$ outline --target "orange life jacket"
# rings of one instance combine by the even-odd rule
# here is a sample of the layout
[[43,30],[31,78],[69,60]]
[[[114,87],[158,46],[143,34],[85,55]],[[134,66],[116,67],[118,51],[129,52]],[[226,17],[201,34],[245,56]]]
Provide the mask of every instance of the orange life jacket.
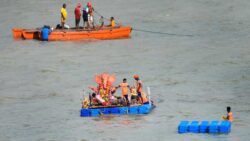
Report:
[[128,83],[121,83],[120,86],[121,87],[122,95],[128,95],[128,85],[129,87]]

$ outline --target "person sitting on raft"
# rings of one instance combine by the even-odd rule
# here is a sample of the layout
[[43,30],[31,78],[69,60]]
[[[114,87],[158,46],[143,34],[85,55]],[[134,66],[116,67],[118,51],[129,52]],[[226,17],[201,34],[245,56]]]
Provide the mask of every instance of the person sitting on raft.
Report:
[[141,94],[142,100],[138,98],[136,90],[134,86],[133,87],[132,86],[130,90],[131,96],[131,105],[138,104],[138,103],[145,104],[149,104],[149,100],[146,94],[142,91]]
[[233,117],[233,113],[231,111],[231,107],[228,106],[227,109],[227,115],[226,116],[222,116],[222,118],[225,120],[229,120],[227,121],[233,122],[234,118]]
[[142,101],[139,103],[145,104],[149,104],[149,101],[147,96],[146,93],[142,92],[141,91],[141,96],[143,101]]
[[113,16],[112,18],[111,16],[110,21],[110,25],[108,26],[113,27],[117,26],[116,25],[116,23]]
[[61,23],[62,29],[64,29],[67,17],[67,15],[66,4],[64,3],[62,8],[61,9]]
[[117,103],[117,99],[114,95],[116,91],[116,87],[112,86],[111,86],[110,90],[111,89],[110,91],[109,102],[111,105],[116,105]]
[[125,98],[126,105],[128,106],[129,105],[128,92],[130,91],[128,91],[130,87],[128,83],[127,84],[127,80],[128,79],[124,78],[122,83],[115,88],[121,88],[122,93],[122,97]]
[[104,17],[102,15],[99,20],[100,26],[100,30],[104,25]]
[[130,89],[131,98],[129,99],[131,99],[130,103],[131,105],[138,104],[137,98],[138,100],[136,89],[133,85]]
[[96,106],[102,104],[100,103],[99,103],[96,97],[96,93],[92,93],[91,98],[91,105],[92,105]]

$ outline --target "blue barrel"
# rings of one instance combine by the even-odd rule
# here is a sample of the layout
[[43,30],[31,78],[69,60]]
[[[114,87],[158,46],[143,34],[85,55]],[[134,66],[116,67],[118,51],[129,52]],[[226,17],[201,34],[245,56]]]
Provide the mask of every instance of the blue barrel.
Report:
[[41,34],[42,38],[43,41],[48,41],[49,35],[49,34],[51,31],[49,27],[45,26],[44,26],[41,31],[42,36]]
[[199,132],[202,133],[207,133],[208,132],[209,122],[207,121],[202,121],[199,126]]
[[90,109],[90,115],[96,117],[94,116],[99,116],[100,114],[100,110],[98,109]]
[[218,133],[219,131],[219,121],[211,121],[211,124],[209,126],[209,133]]
[[192,121],[189,126],[188,129],[188,131],[194,133],[198,133],[199,131],[199,122],[197,121]]
[[119,110],[120,110],[120,114],[128,114],[128,107],[120,107]]
[[229,133],[231,130],[231,122],[227,121],[222,121],[220,125],[219,126],[219,132],[222,133]]
[[136,106],[133,106],[129,107],[129,114],[138,114],[138,107]]
[[115,108],[117,107],[113,108],[109,108],[111,109],[111,114],[119,114],[120,112],[119,108]]
[[85,117],[90,116],[90,112],[89,109],[81,109],[80,116],[81,116]]
[[187,133],[188,132],[188,128],[189,122],[187,121],[181,121],[178,127],[178,132],[181,133]]

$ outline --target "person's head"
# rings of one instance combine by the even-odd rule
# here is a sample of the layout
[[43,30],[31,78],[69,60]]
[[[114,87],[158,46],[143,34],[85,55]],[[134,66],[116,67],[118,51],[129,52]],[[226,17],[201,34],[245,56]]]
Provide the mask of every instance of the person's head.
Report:
[[101,16],[101,20],[102,19],[105,17]]
[[64,8],[66,8],[66,4],[64,2],[63,7]]
[[130,88],[131,92],[134,88],[135,90],[135,86],[131,86]]
[[89,7],[91,7],[91,2],[88,2],[87,5]]
[[227,110],[228,113],[231,112],[231,107],[229,106],[228,105]]
[[126,83],[127,81],[127,79],[125,77],[123,80],[123,83]]
[[113,21],[114,19],[114,17],[111,17],[110,20]]
[[134,77],[135,80],[139,80],[139,75],[135,74]]
[[94,97],[96,97],[96,93],[92,93],[92,97],[96,98]]
[[81,5],[80,2],[79,4],[78,2],[77,7],[79,7],[80,9]]

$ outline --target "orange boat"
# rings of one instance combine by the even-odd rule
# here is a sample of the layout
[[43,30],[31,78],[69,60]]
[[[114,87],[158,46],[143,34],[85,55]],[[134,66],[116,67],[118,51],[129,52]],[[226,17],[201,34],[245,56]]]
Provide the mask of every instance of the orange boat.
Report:
[[[62,41],[69,40],[73,40],[92,39],[112,39],[127,38],[129,37],[132,30],[133,29],[129,26],[122,26],[118,27],[107,27],[97,28],[92,30],[74,29],[56,29],[51,32],[48,39],[49,41],[64,40]],[[27,29],[13,28],[12,31],[14,40],[15,39],[34,39],[41,40],[41,29]]]

